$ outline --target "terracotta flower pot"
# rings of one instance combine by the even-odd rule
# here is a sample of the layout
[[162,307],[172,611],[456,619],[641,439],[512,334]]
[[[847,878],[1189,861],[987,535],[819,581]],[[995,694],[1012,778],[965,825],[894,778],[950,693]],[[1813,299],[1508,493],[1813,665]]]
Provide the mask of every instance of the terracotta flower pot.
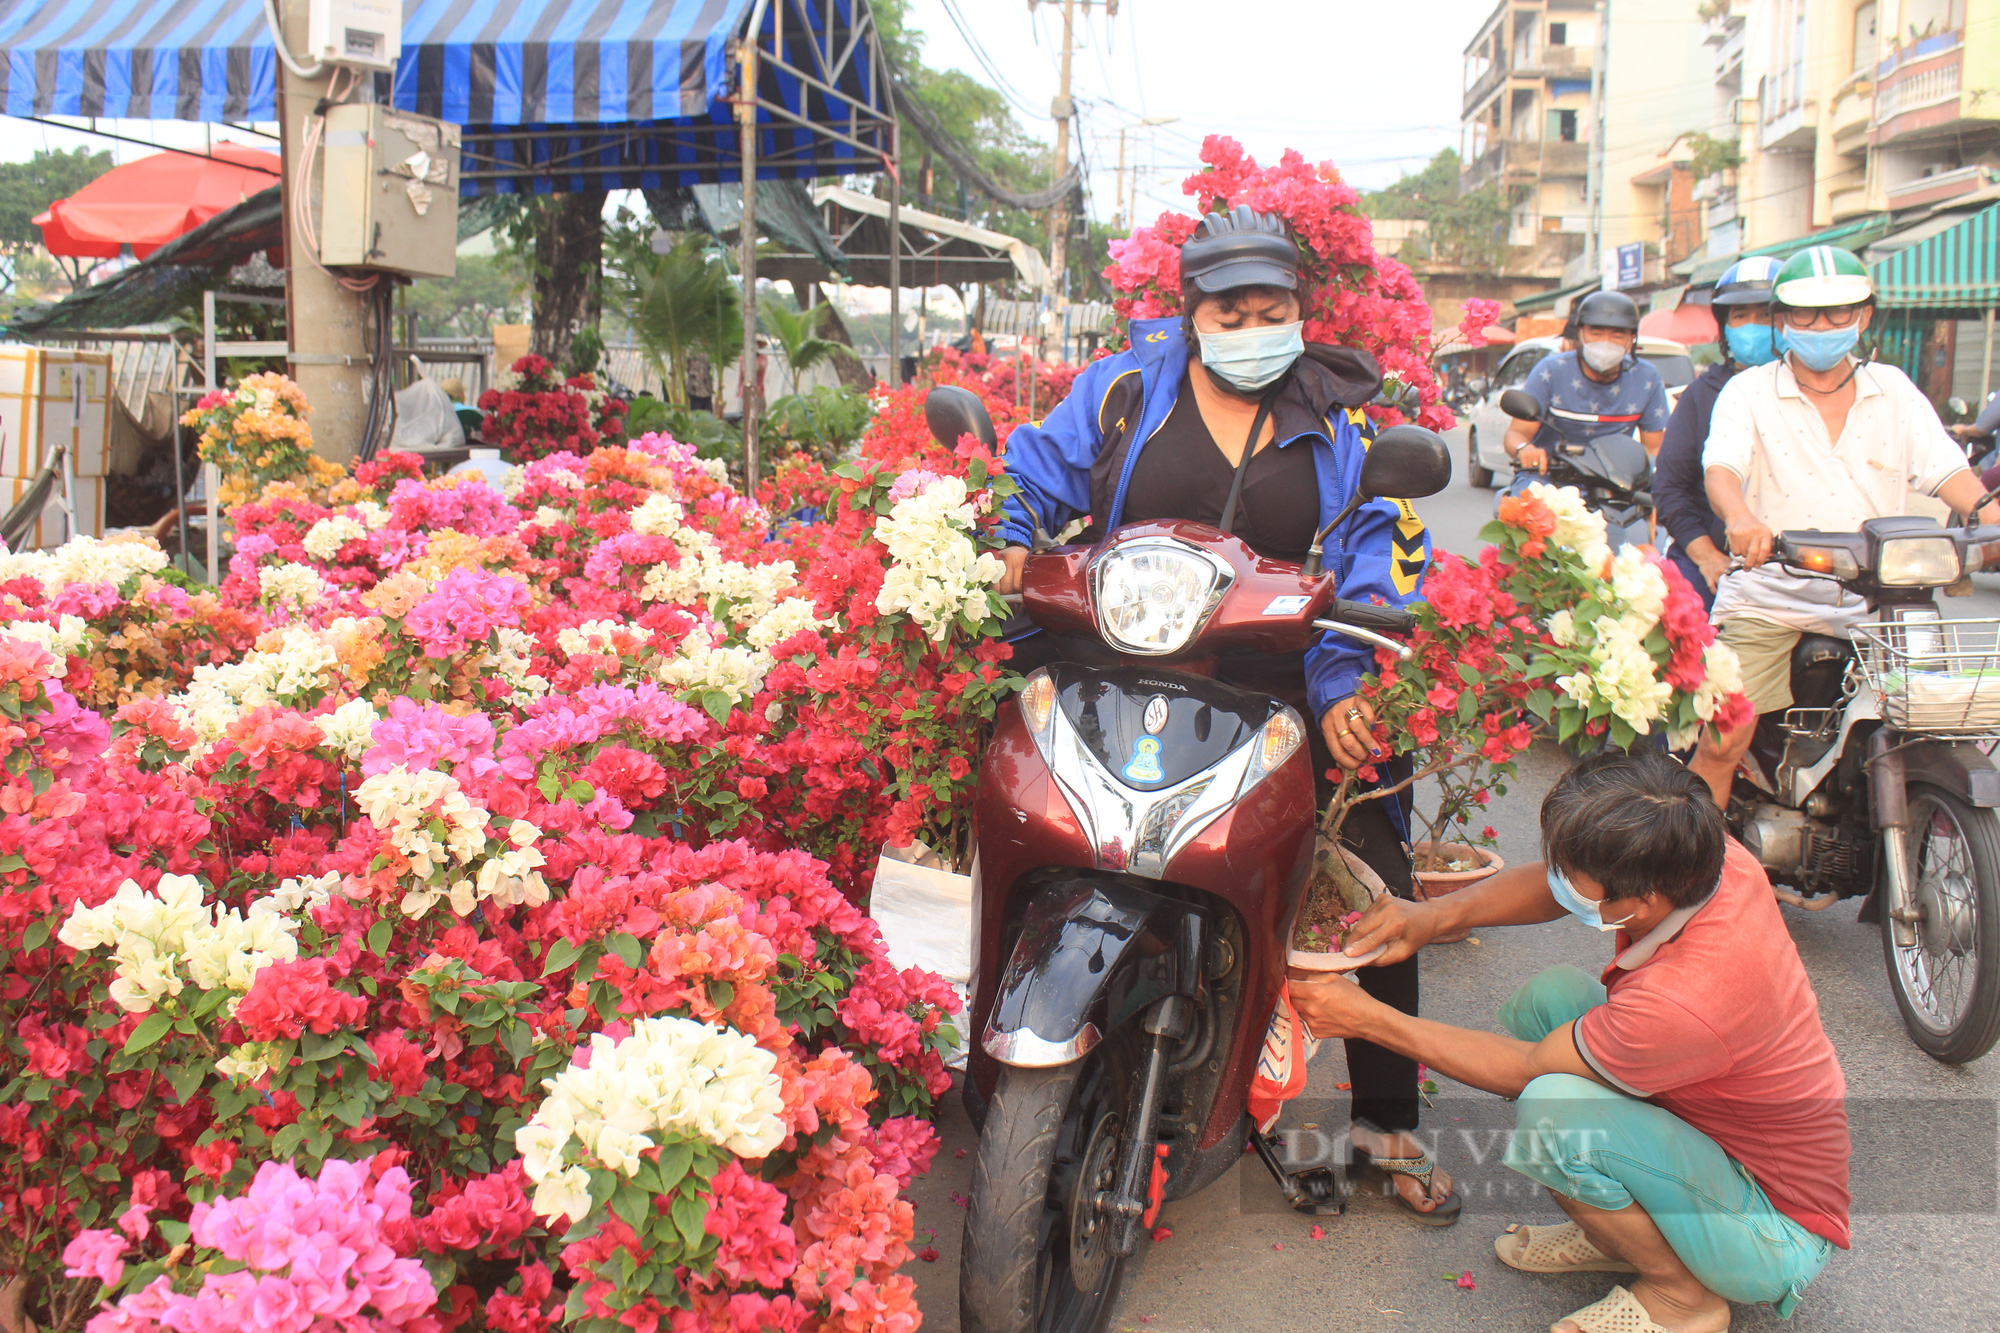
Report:
[[[1504,867],[1505,861],[1496,851],[1448,842],[1442,845],[1442,851],[1456,861],[1477,860],[1484,863],[1480,868],[1467,870],[1413,870],[1415,897],[1419,900],[1432,900],[1482,880]],[[1469,929],[1438,935],[1433,943],[1461,942],[1471,934]],[[1412,844],[1413,859],[1420,862],[1431,849],[1432,843],[1425,841]]]

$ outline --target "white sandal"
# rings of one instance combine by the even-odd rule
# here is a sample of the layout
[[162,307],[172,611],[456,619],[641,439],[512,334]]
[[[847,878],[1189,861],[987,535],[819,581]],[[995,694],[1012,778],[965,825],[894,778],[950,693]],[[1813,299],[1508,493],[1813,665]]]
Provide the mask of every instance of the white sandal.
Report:
[[[1645,1308],[1629,1290],[1621,1285],[1613,1287],[1608,1295],[1601,1300],[1565,1317],[1584,1333],[1671,1333],[1652,1320]],[[1551,1333],[1556,1333],[1560,1320],[1551,1325]],[[1727,1323],[1719,1333],[1727,1333]]]
[[[1585,1272],[1637,1273],[1637,1267],[1606,1255],[1594,1245],[1573,1221],[1554,1226],[1525,1226],[1510,1223],[1494,1243],[1496,1255],[1502,1263],[1520,1271],[1545,1274]],[[1527,1244],[1523,1246],[1517,1242],[1525,1236]]]

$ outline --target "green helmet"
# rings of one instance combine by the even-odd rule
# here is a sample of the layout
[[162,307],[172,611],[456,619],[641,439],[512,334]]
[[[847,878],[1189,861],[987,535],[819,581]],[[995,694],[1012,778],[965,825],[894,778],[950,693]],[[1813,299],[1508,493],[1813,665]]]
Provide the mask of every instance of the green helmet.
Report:
[[1777,304],[1802,308],[1819,308],[1852,305],[1872,299],[1873,290],[1868,271],[1861,259],[1850,251],[1829,245],[1818,245],[1804,249],[1787,260],[1774,279],[1772,293]]

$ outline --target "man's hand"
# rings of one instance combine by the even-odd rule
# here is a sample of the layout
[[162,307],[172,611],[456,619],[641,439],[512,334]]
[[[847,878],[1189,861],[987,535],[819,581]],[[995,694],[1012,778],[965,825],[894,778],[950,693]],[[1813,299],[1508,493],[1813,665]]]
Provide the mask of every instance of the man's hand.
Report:
[[1548,459],[1546,451],[1539,446],[1529,444],[1521,447],[1515,454],[1515,462],[1517,467],[1523,470],[1541,472],[1546,470]]
[[1008,546],[999,553],[1005,567],[1003,575],[993,586],[994,591],[1003,594],[1013,594],[1021,591],[1025,563],[1030,553],[1027,547]]
[[1730,558],[1705,536],[1697,538],[1684,549],[1712,591],[1718,588],[1720,579],[1730,571]]
[[1293,1007],[1309,1032],[1318,1039],[1363,1036],[1368,1021],[1383,1005],[1365,993],[1358,984],[1342,974],[1333,974],[1324,981],[1290,981],[1290,994]]
[[1746,568],[1762,565],[1771,558],[1774,536],[1771,529],[1748,514],[1742,514],[1728,523],[1726,535],[1731,552],[1741,558]]
[[1386,754],[1374,733],[1375,719],[1370,706],[1356,695],[1333,704],[1320,718],[1323,732],[1334,761],[1343,769],[1352,772],[1362,766],[1386,758]]
[[1343,952],[1350,957],[1359,957],[1381,946],[1386,950],[1372,965],[1383,966],[1402,961],[1430,942],[1437,935],[1436,905],[1428,902],[1416,902],[1385,895],[1372,903],[1350,933],[1350,939]]

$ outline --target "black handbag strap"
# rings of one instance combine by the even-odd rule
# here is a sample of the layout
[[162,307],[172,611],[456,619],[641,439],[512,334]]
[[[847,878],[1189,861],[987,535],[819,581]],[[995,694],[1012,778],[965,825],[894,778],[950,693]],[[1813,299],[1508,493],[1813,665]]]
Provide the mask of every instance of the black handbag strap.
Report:
[[1231,488],[1221,515],[1219,527],[1223,533],[1232,533],[1246,471],[1265,424],[1270,416],[1277,394],[1275,390],[1262,397],[1241,457],[1234,471]]

